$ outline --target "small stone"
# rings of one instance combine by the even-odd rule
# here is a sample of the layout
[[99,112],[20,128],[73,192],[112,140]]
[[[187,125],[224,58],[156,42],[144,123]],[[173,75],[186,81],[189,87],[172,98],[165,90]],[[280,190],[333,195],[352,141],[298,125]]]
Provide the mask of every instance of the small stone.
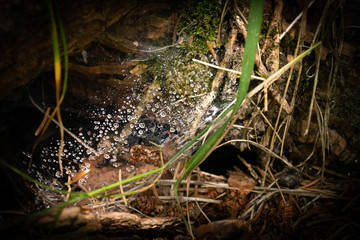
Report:
[[302,180],[302,178],[299,172],[295,169],[286,167],[280,174],[278,180],[278,184],[281,186],[289,188],[293,188],[300,184],[300,183]]

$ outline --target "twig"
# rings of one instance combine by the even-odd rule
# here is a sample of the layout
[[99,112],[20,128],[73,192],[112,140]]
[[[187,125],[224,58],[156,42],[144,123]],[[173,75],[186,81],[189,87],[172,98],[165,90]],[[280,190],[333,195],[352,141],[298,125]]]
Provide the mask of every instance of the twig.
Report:
[[[181,196],[180,198],[181,202],[190,201],[206,202],[209,203],[217,203],[217,204],[222,202],[222,200],[211,199],[207,198],[195,197],[191,197]],[[173,200],[176,198],[172,196],[159,196],[159,199],[162,200]]]
[[[186,196],[188,199],[189,195],[189,187],[190,183],[189,183],[191,178],[191,174],[189,174],[186,180],[187,184],[186,185]],[[189,201],[186,201],[186,205],[187,217],[187,221],[190,223],[191,223],[191,221],[189,211]],[[189,225],[189,232],[192,237],[193,239],[194,237],[194,236],[192,228],[192,224],[190,224]],[[195,186],[197,186],[196,184]],[[181,212],[181,209],[180,210]]]
[[154,97],[154,95],[159,86],[158,83],[154,82],[149,86],[149,87],[146,92],[146,93],[142,98],[142,100],[137,107],[136,111],[131,115],[131,118],[124,127],[121,132],[120,135],[122,139],[126,139],[131,134],[132,130],[131,126],[134,124],[136,124],[143,113],[144,110],[147,103],[148,104]]
[[[192,119],[192,124],[189,131],[189,135],[191,136],[195,135],[196,129],[198,128],[198,124],[206,111],[212,103],[215,98],[217,95],[220,87],[223,81],[224,75],[225,77],[225,72],[220,70],[221,71],[217,71],[217,73],[212,83],[211,90],[204,99],[198,106],[199,111],[197,115]],[[220,64],[220,66],[226,66],[230,60],[230,58],[232,55],[232,45],[235,38],[233,37],[237,35],[237,30],[233,28],[230,36],[227,42],[225,47],[226,49],[225,55]]]
[[226,180],[224,176],[220,175],[217,175],[210,173],[198,170],[194,170],[193,172],[195,173],[199,173],[203,175],[206,175],[213,178],[221,180]]
[[[280,103],[278,104],[282,104],[285,111],[286,111],[289,115],[292,111],[286,99],[281,100],[281,98],[279,94],[274,88],[270,88],[270,90],[275,99],[276,100]],[[218,65],[211,64],[197,59],[193,59],[194,62],[197,62],[214,68],[226,71],[240,75],[242,74],[241,72],[234,70],[217,66]],[[283,70],[281,68],[278,72],[267,79],[260,77],[252,75],[251,74],[251,79],[259,80],[264,81],[266,80],[271,82],[265,85],[267,87],[271,85],[273,80],[272,77],[276,78],[275,80],[280,77],[283,73],[279,73]],[[256,91],[252,91],[252,93],[250,97],[254,95],[256,93],[262,89],[256,89]],[[278,77],[277,75],[276,77],[277,73],[281,74]],[[264,88],[266,87],[261,86]],[[285,69],[284,73],[286,71]]]
[[199,202],[195,200],[195,202],[198,208],[201,213],[206,219],[210,224],[211,222],[211,221],[206,214],[202,209],[200,205],[199,206]]
[[274,128],[268,119],[262,112],[261,110],[255,102],[252,102],[254,101],[250,99],[251,103],[255,106],[257,110],[263,118],[265,121],[269,126],[276,134],[276,137],[277,135],[279,141],[282,142],[283,142],[279,135],[278,134],[275,130]]
[[263,93],[264,91],[264,112],[267,112],[268,110],[268,89],[266,88],[265,87]]
[[246,24],[241,20],[239,16],[236,15],[235,18],[235,22],[238,27],[240,30],[244,38],[245,40],[247,36]]
[[206,43],[215,60],[217,64],[219,62],[218,59],[218,57],[214,50],[209,41],[206,41]]
[[44,114],[44,117],[42,121],[37,130],[36,130],[34,135],[37,136],[38,136],[44,127],[46,123],[48,118],[50,117],[49,114],[51,109],[50,108],[49,106]]
[[254,169],[253,169],[251,164],[249,163],[243,158],[239,155],[237,155],[238,159],[246,166],[251,175],[252,176],[257,180],[259,181],[260,178],[259,177]]
[[325,149],[326,141],[327,140],[326,137],[324,125],[324,119],[317,101],[315,101],[317,120],[318,122],[319,132],[321,140],[322,158],[323,162],[322,160],[321,176],[323,179],[324,175],[325,166],[326,158],[326,153]]
[[315,180],[306,185],[300,187],[301,189],[305,189],[316,184],[323,179],[319,178]]
[[177,29],[180,23],[181,16],[182,15],[178,16],[176,21],[175,23],[172,39],[172,43],[175,43],[176,41],[177,33]]
[[[293,20],[293,21],[287,28],[280,36],[279,39],[281,40],[291,28],[295,25],[298,20],[302,17],[303,11]],[[312,5],[315,0],[314,0],[309,3],[308,8]]]
[[[347,179],[350,177],[345,175],[334,171],[326,169],[324,169],[324,172],[331,174],[335,176],[340,177],[346,179]],[[321,170],[323,168],[315,165],[311,165],[309,166],[317,170]],[[356,180],[355,178],[353,179],[351,180],[353,180],[357,181]]]
[[[188,182],[192,185],[199,185],[209,187],[220,188],[235,189],[237,188],[233,188],[229,187],[227,183],[212,182],[206,181],[199,181],[191,180]],[[159,185],[171,185],[175,183],[176,181],[176,179],[161,179],[156,183]],[[187,183],[184,179],[181,183],[181,184],[185,184]]]
[[313,108],[315,100],[315,95],[317,87],[319,71],[320,69],[320,63],[321,49],[322,49],[321,47],[318,54],[316,54],[316,70],[314,80],[312,95],[311,100],[311,104],[310,102],[308,117],[305,132],[304,131],[304,135],[305,137],[308,133],[309,128],[311,120]]
[[[254,203],[252,203],[250,208],[242,214],[241,218],[245,218],[249,216],[248,215],[253,212],[258,205],[260,209],[261,207],[265,201],[269,199],[275,194],[276,194],[275,190],[274,192],[270,192],[263,196],[257,201],[251,201]],[[254,202],[256,202],[261,203],[260,206]],[[260,194],[259,196],[261,196]]]
[[[288,194],[300,196],[311,197],[327,198],[332,199],[346,199],[348,198],[343,198],[335,193],[330,191],[325,191],[311,188],[305,189],[300,188],[294,189],[281,188],[282,194]],[[216,188],[233,189],[235,190],[239,188],[230,187],[227,183],[222,183],[203,181],[194,181],[190,180],[188,184],[195,185],[199,185],[205,188]],[[250,190],[244,190],[246,191],[265,194],[267,192],[279,193],[279,189],[271,186],[275,184],[275,181],[267,187],[256,186]],[[174,184],[177,180],[164,179],[160,179],[156,184],[163,185],[170,185]],[[159,196],[160,199],[173,199],[176,197],[170,196],[165,196],[163,197]],[[250,202],[252,206],[261,196],[261,194],[254,199]],[[187,180],[183,180],[180,184],[187,184]],[[197,199],[198,202],[202,200]],[[189,197],[188,199],[193,199]]]
[[276,101],[281,105],[282,105],[282,109],[288,114],[291,114],[293,110],[293,109],[289,104],[286,99],[281,97],[281,95],[278,91],[275,86],[269,86],[269,91],[270,89],[271,94]]
[[319,137],[319,132],[316,137],[314,142],[312,151],[305,160],[304,160],[295,167],[300,167],[307,163],[308,159],[309,161],[310,159],[313,155],[315,152],[317,145],[317,144]]
[[[311,197],[315,197],[319,196],[320,198],[339,199],[344,199],[346,198],[342,198],[338,195],[337,194],[330,191],[324,191],[316,189],[281,189],[283,193],[288,194],[296,195],[300,196]],[[259,187],[255,186],[252,191],[266,190],[272,192],[277,192],[280,191],[276,188],[271,188]]]
[[[127,196],[123,195],[122,198],[125,205],[126,206],[128,206],[127,199],[126,201],[126,197]],[[120,183],[122,180],[122,173],[120,168],[119,170],[119,174],[118,172],[119,178]],[[123,185],[121,185],[123,184],[119,185],[120,191],[121,194],[124,194]]]
[[332,192],[331,191],[318,189],[312,188],[301,188],[302,190],[306,190],[322,194],[326,194],[331,195],[335,197],[339,198],[341,197]]
[[248,24],[248,22],[246,18],[242,12],[239,8],[237,4],[237,1],[234,2],[235,8],[235,9],[237,12],[239,14],[246,25]]
[[[65,198],[64,200],[65,202],[68,201],[72,190],[70,183],[68,186],[68,193]],[[68,182],[70,182],[71,178],[70,174],[69,176],[68,174]]]
[[[99,153],[95,150],[80,139],[78,137],[65,127],[64,126],[64,131],[70,135],[73,138],[77,141],[92,153],[96,156],[99,156]],[[35,102],[31,96],[30,94],[29,97],[29,98],[32,103],[40,112],[44,113],[44,110],[38,105]],[[54,119],[52,119],[52,120],[55,124],[59,126],[59,123]]]
[[222,23],[224,18],[227,11],[227,7],[229,0],[226,0],[221,16],[221,17],[218,29],[217,44],[220,44],[220,40],[221,28]]
[[[266,65],[270,72],[276,72],[279,68],[280,60],[279,55],[280,57],[280,43],[279,34],[282,17],[283,4],[282,0],[275,0],[274,5],[273,16],[272,16],[270,24],[268,28],[267,36],[264,43],[262,47],[261,54],[265,53],[265,50],[268,49],[266,59]],[[276,34],[271,34],[271,33],[275,33]]]
[[[212,64],[196,59],[192,59],[192,61],[200,63],[217,69],[229,72],[240,75],[243,73],[240,72],[235,70],[222,67]],[[265,78],[256,76],[255,75],[251,75],[251,79],[259,80],[263,81],[267,80]]]
[[[264,76],[268,76],[269,75],[267,70],[266,69],[266,68],[262,62],[261,59],[260,51],[257,51],[255,60],[255,64],[257,67],[260,74]],[[235,18],[235,22],[238,27],[243,35],[244,39],[248,38],[247,37],[247,30],[243,21],[236,15]],[[259,46],[258,44],[258,48],[259,50]]]
[[264,146],[256,142],[250,140],[244,139],[233,139],[219,145],[218,148],[222,146],[226,145],[232,142],[246,142],[251,144],[257,147],[266,152],[273,157],[274,157],[284,162],[287,166],[292,167],[294,167],[289,161],[279,156]]

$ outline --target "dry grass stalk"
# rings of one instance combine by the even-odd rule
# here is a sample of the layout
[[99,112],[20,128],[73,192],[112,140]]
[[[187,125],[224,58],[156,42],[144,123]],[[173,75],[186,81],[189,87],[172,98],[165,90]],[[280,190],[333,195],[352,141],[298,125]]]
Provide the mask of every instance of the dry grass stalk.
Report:
[[[65,127],[64,126],[64,131],[67,133],[78,142],[92,153],[96,156],[99,156],[99,153],[94,149],[88,145],[79,138],[73,133]],[[40,106],[36,104],[32,97],[29,94],[29,98],[32,103],[40,112],[44,113],[44,111]],[[59,126],[59,124],[56,120],[52,118],[52,120],[55,124]]]
[[[197,107],[199,110],[199,112],[194,119],[190,120],[192,123],[190,130],[188,135],[192,137],[195,136],[195,133],[198,128],[199,123],[201,119],[205,113],[212,103],[215,98],[218,94],[219,89],[222,83],[225,76],[225,71],[221,70],[219,70],[216,75],[212,83],[211,91],[208,93],[204,99]],[[232,29],[232,31],[229,37],[225,46],[226,51],[224,57],[221,61],[220,66],[224,67],[228,65],[230,60],[233,53],[232,51],[232,47],[236,38],[237,33],[237,29]]]
[[[303,13],[300,30],[297,46],[295,52],[295,56],[297,56],[299,48],[300,43],[302,42],[302,38],[301,37],[303,32],[305,32],[306,26],[306,24],[307,8],[305,8],[303,12]],[[278,131],[278,126],[281,115],[282,110],[284,105],[280,104],[280,108],[279,111],[274,128],[276,131],[273,132],[270,144],[270,151],[273,151],[273,149],[275,145],[275,132]],[[294,65],[293,65],[290,72],[285,88],[282,99],[284,99],[285,100],[289,86],[293,70],[294,70]],[[269,154],[265,167],[265,174],[270,170],[269,166],[271,158]],[[263,179],[262,186],[266,185],[265,184],[265,176]],[[285,133],[284,136],[286,136]]]

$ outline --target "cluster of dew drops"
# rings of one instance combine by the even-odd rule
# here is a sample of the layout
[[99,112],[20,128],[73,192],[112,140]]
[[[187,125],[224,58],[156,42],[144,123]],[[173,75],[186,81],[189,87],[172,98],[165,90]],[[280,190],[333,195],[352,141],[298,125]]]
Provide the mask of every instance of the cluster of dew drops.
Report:
[[[92,125],[87,128],[80,126],[70,130],[85,143],[95,149],[98,153],[103,154],[106,159],[115,166],[119,166],[118,162],[120,154],[126,154],[125,149],[118,146],[132,147],[128,137],[121,131],[125,125],[130,123],[131,135],[140,138],[146,138],[148,134],[153,134],[159,131],[159,125],[168,125],[167,132],[174,133],[180,133],[186,131],[189,127],[189,119],[194,116],[199,109],[196,108],[196,103],[192,97],[198,94],[201,87],[204,93],[208,86],[205,82],[200,83],[195,80],[200,77],[199,72],[193,71],[185,77],[187,77],[186,82],[191,84],[193,91],[177,89],[165,89],[159,88],[152,92],[153,96],[149,102],[144,105],[143,113],[152,115],[152,121],[143,121],[140,119],[133,119],[133,113],[137,111],[137,105],[133,102],[142,100],[140,95],[135,93],[125,98],[119,108],[115,110],[108,110],[103,107],[100,107],[93,111],[98,117],[92,121]],[[45,183],[49,183],[43,173],[46,172],[50,179],[54,176],[61,179],[58,161],[58,152],[60,144],[59,137],[54,137],[49,143],[42,147],[40,155],[40,163],[33,164],[32,168],[36,175],[37,179]],[[86,159],[93,160],[97,157],[91,151],[72,138],[68,137],[65,142],[64,150],[61,157],[63,163],[64,173],[72,177],[79,171],[85,171],[78,167]],[[212,120],[215,116],[214,112],[218,111],[213,108],[207,116],[207,122]],[[173,66],[167,74],[182,75],[177,73],[176,66]],[[161,139],[156,143],[161,144],[165,139]],[[107,142],[105,147],[100,143]],[[212,72],[208,72],[208,76],[212,76]],[[161,122],[161,124],[156,124],[153,122]],[[200,74],[206,74],[205,71]],[[165,138],[167,135],[161,136]]]

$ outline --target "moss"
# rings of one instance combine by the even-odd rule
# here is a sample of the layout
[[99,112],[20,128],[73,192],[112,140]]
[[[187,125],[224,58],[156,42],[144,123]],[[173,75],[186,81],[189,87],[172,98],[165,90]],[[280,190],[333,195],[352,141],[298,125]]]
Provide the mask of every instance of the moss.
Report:
[[214,69],[208,68],[205,66],[192,61],[192,58],[198,58],[209,62],[207,54],[191,51],[186,47],[184,48],[175,48],[169,49],[161,53],[154,54],[145,64],[149,66],[146,76],[144,76],[147,82],[152,82],[150,81],[158,82],[161,88],[169,92],[177,93],[186,97],[201,94],[208,92],[211,85],[211,82],[215,74]]
[[268,34],[268,36],[266,37],[270,38],[274,38],[277,33],[278,35],[278,29],[279,28],[275,27],[273,28],[272,28]]
[[204,51],[208,51],[206,41],[214,41],[216,37],[216,31],[220,22],[221,14],[223,6],[218,1],[208,0],[196,1],[198,0],[187,0],[184,4],[184,10],[182,14],[182,22],[179,30],[184,29],[185,33],[189,36],[193,36],[193,42],[191,46],[191,50]]
[[[201,99],[200,97],[191,97],[207,93],[210,90],[212,81],[215,75],[216,70],[197,63],[192,61],[193,57],[207,62],[211,62],[212,56],[207,46],[206,41],[213,42],[217,36],[216,31],[219,25],[223,5],[219,1],[207,0],[200,1],[194,0],[186,0],[183,5],[182,20],[180,25],[178,31],[184,30],[187,39],[179,46],[175,48],[170,48],[162,52],[154,53],[150,59],[145,64],[149,66],[145,78],[147,82],[155,82],[159,83],[160,87],[168,92],[177,94],[183,98],[190,99],[187,101],[195,102]],[[192,44],[189,46],[190,37],[193,38]]]
[[280,45],[282,48],[286,48],[295,49],[296,47],[296,43],[295,39],[291,38],[289,34],[286,34],[282,39]]

